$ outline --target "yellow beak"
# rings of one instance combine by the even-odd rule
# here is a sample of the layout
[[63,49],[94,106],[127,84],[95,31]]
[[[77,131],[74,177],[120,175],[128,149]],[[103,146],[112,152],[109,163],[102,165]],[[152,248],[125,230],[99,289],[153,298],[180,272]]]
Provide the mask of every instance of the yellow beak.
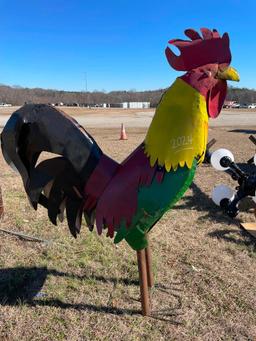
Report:
[[216,78],[224,80],[239,81],[240,79],[238,72],[232,67],[227,67],[227,68],[223,70],[219,70],[216,76]]

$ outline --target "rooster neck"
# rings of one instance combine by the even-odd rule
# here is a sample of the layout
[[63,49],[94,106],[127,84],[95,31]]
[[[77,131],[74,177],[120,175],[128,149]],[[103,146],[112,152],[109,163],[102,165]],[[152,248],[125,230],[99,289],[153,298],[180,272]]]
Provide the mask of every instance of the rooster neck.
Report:
[[193,72],[191,71],[186,73],[182,76],[179,78],[181,79],[191,87],[198,91],[205,99],[207,99],[209,91],[219,82],[219,80],[213,77],[208,76],[206,75],[208,74],[197,71],[199,72]]
[[150,159],[151,167],[157,162],[160,166],[164,166],[168,172],[172,169],[176,170],[178,166],[191,168],[194,158],[203,159],[205,151],[207,140],[208,117],[205,98],[196,90],[178,77],[173,84],[165,93],[162,97],[148,131],[145,140],[145,153]]

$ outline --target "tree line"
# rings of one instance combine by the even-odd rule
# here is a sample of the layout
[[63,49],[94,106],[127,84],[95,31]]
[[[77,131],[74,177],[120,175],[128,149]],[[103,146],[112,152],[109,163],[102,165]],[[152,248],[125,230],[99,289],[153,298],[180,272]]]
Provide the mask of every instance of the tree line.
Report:
[[229,87],[227,96],[227,100],[235,101],[241,104],[245,104],[256,103],[256,90],[252,89],[242,88],[237,88]]
[[[48,89],[34,88],[33,89],[14,86],[13,87],[4,85],[0,85],[0,103],[9,103],[13,105],[22,105],[25,103],[51,103],[55,104],[61,102],[70,105],[75,104],[94,105],[104,103],[108,103],[115,104],[123,102],[150,102],[152,107],[156,106],[166,89],[162,89],[147,91],[112,91],[107,93],[102,91],[84,92],[64,91]],[[241,103],[256,103],[256,90],[244,88],[233,88],[231,87],[228,89],[227,100],[232,100]]]

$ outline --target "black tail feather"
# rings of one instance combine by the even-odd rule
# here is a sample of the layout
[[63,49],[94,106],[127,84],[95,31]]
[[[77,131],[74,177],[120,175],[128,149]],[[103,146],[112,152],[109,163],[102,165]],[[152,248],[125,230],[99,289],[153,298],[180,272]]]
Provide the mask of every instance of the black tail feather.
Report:
[[[53,224],[57,224],[57,217],[60,212],[60,207],[65,199],[67,219],[70,231],[75,238],[80,231],[83,199],[82,196],[84,186],[97,165],[102,155],[102,151],[92,137],[73,119],[67,115],[53,107],[48,105],[29,104],[24,106],[18,110],[11,116],[3,130],[1,137],[1,142],[3,154],[7,162],[14,165],[21,175],[25,189],[34,208],[36,209],[38,203],[47,208],[49,218]],[[36,165],[38,158],[43,151],[60,155],[61,156],[45,160]],[[52,185],[48,198],[41,193],[47,185]]]
[[78,233],[80,232],[80,228],[77,228],[76,221],[77,223],[77,217],[80,211],[81,211],[82,201],[80,200],[75,200],[72,198],[68,197],[66,203],[66,211],[68,223],[69,228],[72,235],[76,238]]

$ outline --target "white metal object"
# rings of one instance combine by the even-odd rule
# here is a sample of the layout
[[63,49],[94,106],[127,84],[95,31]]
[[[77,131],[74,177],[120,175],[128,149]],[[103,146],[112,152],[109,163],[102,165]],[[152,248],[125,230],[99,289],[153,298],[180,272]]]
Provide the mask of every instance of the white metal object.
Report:
[[254,164],[256,165],[256,155],[255,153],[253,160],[254,160]]
[[233,200],[235,193],[233,189],[225,185],[219,185],[215,187],[214,187],[212,191],[212,199],[216,205],[220,206],[220,204],[221,200],[226,199],[228,199]]
[[230,167],[223,167],[220,163],[221,159],[224,157],[229,157],[232,161],[232,162],[234,161],[234,157],[231,151],[228,150],[223,148],[220,148],[212,153],[210,161],[213,167],[218,170],[223,171],[227,170]]

